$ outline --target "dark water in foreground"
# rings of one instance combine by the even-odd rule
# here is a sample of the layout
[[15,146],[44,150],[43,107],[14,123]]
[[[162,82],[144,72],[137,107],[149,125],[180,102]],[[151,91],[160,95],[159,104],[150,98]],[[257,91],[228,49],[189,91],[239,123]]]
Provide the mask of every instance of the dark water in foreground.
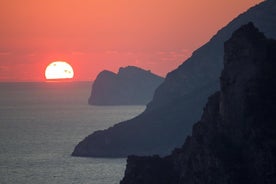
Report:
[[37,183],[66,184],[74,183],[79,184],[116,184],[122,178],[125,167],[125,159],[78,158],[70,156],[75,145],[87,135],[96,130],[103,129],[123,120],[129,119],[139,114],[144,110],[145,106],[88,106],[87,101],[91,87],[91,83],[83,82],[77,83],[0,83],[0,184],[20,183],[37,184]]

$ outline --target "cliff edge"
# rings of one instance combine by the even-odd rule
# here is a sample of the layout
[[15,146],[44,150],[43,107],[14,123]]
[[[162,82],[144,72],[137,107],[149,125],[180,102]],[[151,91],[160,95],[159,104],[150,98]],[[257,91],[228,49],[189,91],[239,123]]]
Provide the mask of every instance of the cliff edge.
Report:
[[241,26],[251,21],[269,38],[276,38],[276,0],[267,0],[250,9],[239,16],[222,29],[207,43],[193,53],[193,55],[175,70],[169,73],[162,84],[156,90],[152,100],[147,106],[145,112],[131,120],[119,123],[114,126],[102,131],[95,132],[88,136],[77,145],[71,155],[78,156],[105,157],[125,157],[132,154],[139,155],[148,155],[159,154],[164,156],[168,154],[176,147],[180,147],[187,136],[191,133],[193,123],[198,121],[202,114],[202,110],[206,103],[209,96],[219,89],[219,79],[223,66],[223,43],[230,38],[233,32]]
[[153,96],[155,89],[163,82],[164,78],[158,76],[150,72],[134,66],[130,66],[126,67],[120,67],[118,74],[108,71],[103,71],[99,73],[92,87],[91,95],[88,101],[89,105],[145,105],[150,102]]
[[186,138],[184,145],[180,148],[173,151],[171,155],[161,158],[157,156],[150,157],[142,157],[132,156],[128,157],[127,166],[124,177],[120,184],[159,184],[163,183],[170,184],[245,184],[243,183],[257,184],[261,183],[272,184],[276,183],[276,125],[275,121],[276,87],[276,40],[267,39],[251,22],[234,32],[231,38],[225,42],[224,67],[220,80],[220,90],[210,97],[200,121],[193,126],[192,135]]

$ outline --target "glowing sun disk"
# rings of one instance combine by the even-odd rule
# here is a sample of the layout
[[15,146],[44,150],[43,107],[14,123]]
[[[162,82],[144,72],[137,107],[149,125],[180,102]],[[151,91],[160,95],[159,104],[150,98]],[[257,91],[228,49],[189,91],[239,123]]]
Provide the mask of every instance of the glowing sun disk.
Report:
[[74,72],[72,66],[66,62],[62,61],[56,61],[51,63],[50,63],[47,67],[45,71],[45,78],[49,80],[52,79],[72,79],[74,76]]

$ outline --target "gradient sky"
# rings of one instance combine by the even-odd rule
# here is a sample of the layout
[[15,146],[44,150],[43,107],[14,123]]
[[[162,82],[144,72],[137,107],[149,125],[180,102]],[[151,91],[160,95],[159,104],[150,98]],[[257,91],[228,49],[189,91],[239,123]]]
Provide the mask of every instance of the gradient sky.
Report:
[[238,15],[263,0],[46,0],[1,0],[0,13],[0,81],[44,81],[44,70],[50,62],[58,60],[66,61],[73,66],[75,74],[75,80],[94,80],[97,74],[104,69],[116,72],[122,66],[134,65],[151,71],[159,75],[164,76],[170,71],[174,69],[190,56],[192,52],[206,42],[221,28]]

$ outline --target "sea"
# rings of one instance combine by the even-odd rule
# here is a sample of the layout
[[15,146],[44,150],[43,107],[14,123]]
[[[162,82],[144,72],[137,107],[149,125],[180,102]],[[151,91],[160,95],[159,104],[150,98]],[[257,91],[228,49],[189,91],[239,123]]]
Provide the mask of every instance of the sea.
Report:
[[92,82],[38,82],[36,83],[0,83],[0,184],[107,184],[118,184],[123,177],[126,164],[126,158],[115,159],[113,158],[94,158],[72,157],[71,154],[75,146],[85,137],[95,131],[105,129],[119,122],[133,118],[142,112],[146,106],[91,106],[87,103],[91,90]]

